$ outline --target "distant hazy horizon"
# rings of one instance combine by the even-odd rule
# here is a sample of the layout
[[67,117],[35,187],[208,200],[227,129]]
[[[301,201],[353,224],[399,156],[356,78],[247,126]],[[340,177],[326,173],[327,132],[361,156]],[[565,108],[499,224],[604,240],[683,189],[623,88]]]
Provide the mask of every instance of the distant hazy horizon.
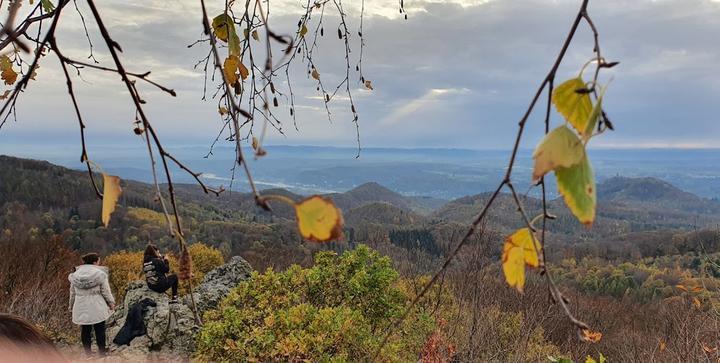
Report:
[[[301,194],[343,192],[366,182],[376,182],[405,195],[428,196],[443,199],[452,199],[491,190],[501,178],[509,156],[509,150],[486,150],[459,148],[414,148],[368,147],[362,149],[357,159],[357,147],[297,145],[267,145],[268,155],[258,160],[253,159],[251,150],[247,150],[250,167],[260,188],[284,188]],[[720,149],[674,148],[641,148],[631,149],[591,148],[589,152],[598,182],[617,175],[631,177],[654,177],[668,182],[682,189],[707,198],[720,198]],[[109,172],[128,179],[151,183],[150,164],[145,147],[139,143],[135,145],[89,145],[91,158]],[[216,147],[212,156],[205,158],[210,145],[176,145],[168,144],[167,148],[181,160],[203,174],[208,184],[229,186],[232,176],[234,149],[228,146]],[[84,169],[79,159],[79,145],[25,145],[2,143],[0,147],[0,154],[44,160],[74,169]],[[532,196],[538,191],[530,188],[531,149],[524,148],[519,151],[514,177],[516,184]],[[189,175],[174,170],[173,175],[176,182],[193,183]],[[235,178],[232,189],[246,191],[245,179]],[[556,191],[551,178],[549,191],[552,197]]]

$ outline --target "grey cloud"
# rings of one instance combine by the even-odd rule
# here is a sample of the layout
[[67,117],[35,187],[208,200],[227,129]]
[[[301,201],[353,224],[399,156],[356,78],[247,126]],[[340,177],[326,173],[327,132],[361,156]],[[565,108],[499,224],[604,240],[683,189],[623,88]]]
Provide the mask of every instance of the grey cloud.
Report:
[[[497,0],[488,2],[457,1],[453,2],[408,1],[409,20],[388,17],[378,1],[371,1],[373,12],[365,21],[364,73],[376,86],[373,92],[355,91],[364,145],[505,148],[512,142],[518,120],[557,53],[577,9],[579,1]],[[618,129],[597,139],[597,146],[720,146],[715,137],[720,131],[717,120],[718,107],[720,47],[715,45],[720,29],[720,3],[707,0],[610,0],[592,1],[590,11],[600,31],[604,56],[623,63],[609,74],[613,78],[606,100],[606,108]],[[207,47],[202,45],[189,49],[185,46],[200,37],[199,10],[194,2],[112,2],[102,4],[113,33],[124,47],[126,58],[135,71],[152,70],[156,77],[180,92],[177,100],[156,92],[148,93],[148,110],[161,133],[175,140],[197,143],[210,142],[220,128],[214,102],[201,102],[202,72],[191,69],[194,63],[206,55]],[[294,132],[287,110],[281,110],[287,136],[271,135],[268,142],[354,146],[355,131],[346,101],[339,99],[332,103],[333,123],[329,123],[313,82],[309,81],[303,65],[296,65],[293,80],[300,132]],[[54,61],[44,61],[40,82],[46,82],[41,89],[29,91],[19,110],[21,122],[10,125],[17,134],[40,126],[70,128],[76,124]],[[82,84],[80,102],[90,117],[94,133],[120,132],[129,134],[133,113],[119,83],[112,77],[87,75],[92,84]],[[321,54],[318,63],[324,81],[329,84],[344,77],[343,45],[336,37],[326,36],[319,44]],[[559,78],[571,77],[592,54],[591,33],[583,27],[558,74]],[[62,41],[79,56],[87,55],[83,29],[73,24]],[[281,32],[294,32],[297,16],[279,11],[270,20]],[[535,113],[522,146],[532,147],[541,138],[541,112]],[[332,35],[338,19],[329,12],[325,19],[326,34]],[[93,37],[99,59],[109,61],[98,37]],[[433,90],[466,90],[431,97]],[[360,88],[355,75],[351,75],[353,89]],[[358,44],[353,42],[353,57],[358,55]],[[357,28],[356,18],[350,25]]]

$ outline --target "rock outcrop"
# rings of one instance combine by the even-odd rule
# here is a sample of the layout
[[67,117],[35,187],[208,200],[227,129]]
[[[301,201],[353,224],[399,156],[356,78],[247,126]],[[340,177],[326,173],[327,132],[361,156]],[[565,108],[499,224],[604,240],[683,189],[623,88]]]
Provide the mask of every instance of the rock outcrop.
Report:
[[249,278],[252,268],[249,263],[239,256],[235,256],[227,263],[218,267],[206,274],[201,284],[195,290],[195,296],[198,309],[203,312],[216,307],[232,288],[236,287],[240,282]]
[[[118,346],[110,343],[111,355],[133,361],[154,359],[159,358],[166,359],[174,357],[179,359],[189,357],[194,349],[195,334],[200,330],[191,309],[191,302],[189,296],[183,297],[178,303],[170,304],[168,294],[157,293],[149,289],[144,281],[133,281],[128,286],[123,304],[118,306],[116,311],[108,321],[108,343],[112,340],[123,325],[128,311],[132,305],[146,298],[152,299],[158,306],[148,308],[144,318],[147,331],[145,336],[136,337],[128,346]],[[194,297],[201,316],[204,311],[216,307],[223,298],[239,283],[249,277],[252,270],[251,266],[239,256],[235,256],[227,263],[209,272],[195,289]]]

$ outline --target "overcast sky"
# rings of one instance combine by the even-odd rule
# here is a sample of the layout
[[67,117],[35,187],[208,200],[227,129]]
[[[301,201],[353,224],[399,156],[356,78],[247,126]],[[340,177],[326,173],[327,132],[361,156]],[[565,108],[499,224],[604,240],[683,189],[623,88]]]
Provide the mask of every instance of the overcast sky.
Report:
[[[363,57],[364,75],[373,82],[374,91],[362,90],[355,75],[350,75],[360,117],[361,140],[364,146],[401,147],[455,147],[479,149],[507,148],[511,145],[519,119],[555,57],[581,1],[577,0],[471,0],[427,1],[405,0],[408,20],[400,19],[396,0],[367,0],[364,30],[366,44]],[[604,105],[617,130],[591,141],[595,147],[720,147],[720,42],[720,1],[700,0],[590,0],[590,13],[601,33],[602,52],[609,60],[622,62],[602,79],[612,79]],[[113,36],[123,46],[125,66],[134,72],[152,71],[152,78],[178,91],[177,99],[143,85],[140,92],[146,97],[149,117],[162,136],[173,144],[210,145],[221,125],[215,101],[202,101],[203,71],[192,66],[207,53],[207,46],[186,47],[201,36],[199,0],[105,0],[97,2]],[[77,125],[55,57],[44,57],[36,80],[18,103],[18,123],[11,122],[0,131],[0,143],[9,144],[40,140],[46,145],[65,145],[77,142]],[[283,100],[279,112],[285,125],[285,136],[270,132],[268,144],[355,146],[355,130],[348,113],[349,105],[340,98],[332,103],[333,121],[329,123],[314,82],[298,67],[294,83],[299,131],[295,131]],[[140,143],[132,133],[133,108],[119,77],[87,70],[75,80],[91,143]],[[335,12],[328,10],[325,21],[326,36],[317,55],[320,71],[326,83],[338,78],[344,71],[344,44],[334,36],[338,21]],[[67,54],[84,59],[90,52],[74,8],[70,5],[61,24],[59,42]],[[558,74],[560,80],[573,76],[592,55],[591,33],[583,25]],[[272,0],[270,23],[281,32],[295,32],[301,0]],[[523,147],[533,148],[542,134],[542,111],[534,114]],[[89,25],[96,58],[104,64],[112,63],[91,21]],[[351,26],[357,28],[360,0],[344,0]],[[358,39],[352,38],[352,58],[359,55]],[[552,120],[557,125],[563,120],[555,113]],[[91,13],[81,6],[86,19]]]

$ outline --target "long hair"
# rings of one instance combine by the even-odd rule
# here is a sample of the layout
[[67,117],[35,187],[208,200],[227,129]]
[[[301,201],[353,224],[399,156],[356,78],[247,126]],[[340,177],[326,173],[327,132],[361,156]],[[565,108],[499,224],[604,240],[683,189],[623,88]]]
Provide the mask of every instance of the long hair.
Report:
[[159,256],[159,252],[158,248],[154,245],[150,243],[149,243],[146,248],[144,252],[144,257],[143,262],[146,263],[150,261],[154,258],[158,258]]
[[69,362],[59,352],[50,338],[29,322],[22,318],[12,314],[0,313],[0,361],[35,362],[51,362],[55,363],[64,362]]
[[12,314],[0,313],[0,339],[6,339],[15,343],[36,346],[41,346],[47,348],[54,348],[54,345],[48,337],[32,324],[21,318]]

